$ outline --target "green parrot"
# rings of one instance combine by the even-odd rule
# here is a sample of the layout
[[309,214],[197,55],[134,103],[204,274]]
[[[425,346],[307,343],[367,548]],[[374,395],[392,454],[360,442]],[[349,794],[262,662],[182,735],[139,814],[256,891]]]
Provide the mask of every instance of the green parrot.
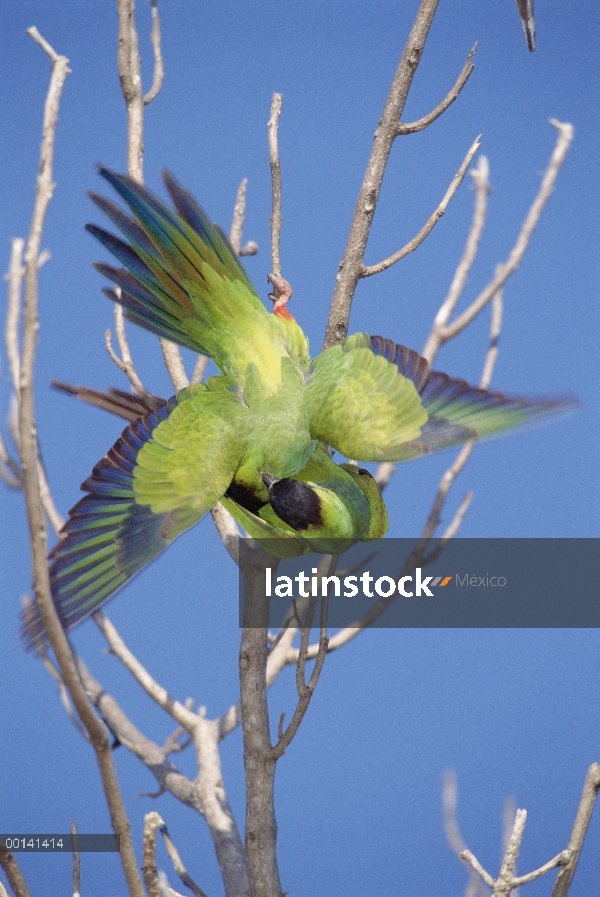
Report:
[[[258,297],[227,237],[168,172],[163,178],[176,212],[131,178],[100,168],[100,173],[124,200],[133,217],[96,193],[90,196],[125,238],[127,242],[92,224],[86,227],[121,263],[120,269],[98,262],[94,267],[116,287],[102,292],[123,306],[126,318],[152,332],[213,359],[221,374],[183,389],[167,401],[152,397],[144,400],[116,391],[70,390],[131,420],[127,428],[81,487],[87,494],[73,508],[49,560],[53,600],[66,630],[95,611],[185,530],[195,524],[220,500],[251,538],[268,542],[282,556],[297,556],[308,551],[335,552],[336,540],[380,539],[387,532],[387,511],[375,480],[363,467],[333,461],[330,450],[356,462],[405,461],[475,438],[480,438],[569,409],[574,399],[530,400],[482,390],[432,370],[420,354],[381,337],[357,333],[310,361],[308,340],[286,306],[291,291],[280,289],[271,315]],[[35,609],[29,612],[21,630],[28,649],[44,640],[43,625]]]

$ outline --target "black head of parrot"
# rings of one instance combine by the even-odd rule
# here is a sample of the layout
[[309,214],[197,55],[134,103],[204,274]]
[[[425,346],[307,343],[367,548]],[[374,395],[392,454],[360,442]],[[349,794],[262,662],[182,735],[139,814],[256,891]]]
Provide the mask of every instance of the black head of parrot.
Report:
[[303,482],[288,478],[279,479],[265,474],[262,478],[269,491],[269,500],[272,507],[279,518],[293,529],[299,531],[305,530],[310,526],[319,526],[323,524],[321,501],[315,490]]

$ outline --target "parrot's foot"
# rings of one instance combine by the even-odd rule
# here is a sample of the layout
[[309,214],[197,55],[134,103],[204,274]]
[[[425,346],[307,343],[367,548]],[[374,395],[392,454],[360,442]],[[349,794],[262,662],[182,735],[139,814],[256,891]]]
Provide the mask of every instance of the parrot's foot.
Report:
[[269,294],[268,298],[274,302],[273,312],[276,314],[284,309],[292,295],[292,287],[288,281],[281,277],[277,277],[271,273],[267,277],[268,282],[272,284],[274,292]]

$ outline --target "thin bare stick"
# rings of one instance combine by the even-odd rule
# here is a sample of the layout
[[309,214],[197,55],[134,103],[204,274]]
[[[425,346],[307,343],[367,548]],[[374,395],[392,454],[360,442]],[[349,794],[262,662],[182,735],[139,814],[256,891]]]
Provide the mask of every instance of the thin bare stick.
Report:
[[204,377],[207,365],[209,360],[207,356],[199,355],[196,361],[191,379],[190,380],[190,384],[201,383]]
[[143,842],[143,861],[142,870],[149,897],[163,897],[163,890],[160,883],[156,857],[156,835],[162,825],[164,825],[164,821],[160,815],[155,811],[151,811],[145,815],[144,819]]
[[460,259],[447,295],[436,316],[426,344],[421,354],[432,364],[440,345],[438,331],[446,325],[459,300],[476,256],[486,217],[488,196],[490,192],[489,175],[489,164],[486,156],[479,156],[478,165],[471,173],[475,186],[475,193],[473,217],[462,258]]
[[456,774],[453,769],[448,769],[443,772],[442,789],[442,796],[443,818],[444,830],[448,844],[454,853],[458,856],[467,848],[463,838],[458,824],[457,809],[458,800]]
[[[68,716],[84,740],[89,741],[89,735],[77,716],[70,699],[68,691],[62,679],[60,672],[49,656],[45,646],[42,646],[38,649],[40,657],[45,668],[56,682],[59,695],[62,704]],[[30,596],[26,595],[22,599],[25,610],[31,604],[31,600]]]
[[165,754],[162,748],[150,739],[135,726],[106,688],[94,677],[80,657],[76,657],[77,667],[86,691],[114,737],[142,762],[156,779],[162,792],[168,791],[184,804],[200,813],[199,805],[193,782],[179,771],[175,765]]
[[164,822],[160,828],[160,832],[163,837],[167,852],[173,864],[174,868],[184,885],[191,890],[196,897],[206,897],[205,892],[196,884],[187,871],[185,866],[182,861],[176,846],[169,835],[166,824]]
[[402,135],[411,134],[423,130],[431,124],[444,113],[449,106],[457,99],[475,67],[472,62],[477,46],[476,42],[471,50],[463,67],[453,87],[437,107],[428,114],[420,119],[411,123],[404,123],[400,122],[396,130],[397,135]]
[[183,389],[189,385],[183,362],[179,348],[176,344],[162,337],[160,337],[160,343],[166,367],[174,387],[176,391]]
[[241,533],[237,524],[233,517],[221,503],[217,502],[211,510],[211,515],[224,546],[235,563],[239,565],[239,540],[241,537]]
[[[301,628],[301,643],[296,666],[296,681],[298,696],[298,702],[291,720],[286,730],[283,730],[283,716],[280,722],[278,743],[272,748],[272,755],[275,759],[279,759],[291,743],[305,715],[320,676],[328,649],[327,625],[328,595],[322,595],[321,603],[320,635],[315,665],[308,683],[305,682],[305,672],[309,645],[310,633],[314,616],[314,608],[316,601],[316,596],[311,597],[304,624]],[[327,576],[331,575],[335,572],[338,561],[338,556],[332,556],[329,562]]]
[[419,8],[386,100],[383,112],[375,133],[373,145],[355,208],[347,244],[338,272],[328,320],[323,349],[346,338],[352,301],[362,266],[371,225],[377,204],[387,162],[413,78],[418,67],[439,0],[421,0]]
[[72,856],[73,872],[72,897],[80,897],[80,854],[78,846],[78,830],[75,822],[71,822],[70,825],[72,840]]
[[247,256],[256,255],[259,251],[259,246],[257,242],[251,240],[247,242],[244,246],[240,248],[239,255],[242,256]]
[[542,180],[539,191],[526,216],[514,246],[505,262],[499,268],[495,276],[467,309],[449,325],[440,329],[439,336],[441,343],[451,339],[467,327],[488,303],[496,291],[501,288],[508,279],[519,267],[534,230],[538,223],[543,209],[551,194],[557,177],[573,138],[574,130],[571,124],[559,122],[550,118],[550,123],[559,130],[558,137],[550,160]]
[[9,453],[5,443],[1,431],[0,433],[0,478],[8,488],[20,490],[22,487],[20,469],[18,463]]
[[135,0],[117,0],[117,7],[119,27],[117,59],[118,72],[127,112],[127,166],[129,175],[137,181],[143,184],[143,114],[144,104],[141,83],[141,70],[138,39],[135,23]]
[[[456,774],[454,770],[448,769],[443,772],[442,785],[442,801],[444,830],[448,844],[457,857],[460,858],[462,852],[466,850],[466,846],[459,828],[457,811],[458,797]],[[471,870],[465,896],[470,895],[475,897],[484,891],[478,877]]]
[[552,859],[545,864],[534,871],[525,875],[513,878],[513,889],[526,884],[542,876],[558,866],[566,866],[571,858],[571,853],[567,848],[558,854]]
[[481,145],[478,136],[469,149],[459,169],[452,180],[443,198],[435,210],[415,237],[394,254],[376,264],[368,266],[361,266],[359,277],[364,278],[380,273],[396,263],[418,248],[423,242],[444,214],[449,204],[462,182],[474,156]]
[[460,859],[464,860],[473,870],[490,888],[494,888],[495,882],[493,878],[481,865],[475,856],[468,850],[463,850],[460,855]]
[[512,832],[505,852],[499,875],[494,886],[494,897],[510,897],[511,892],[515,886],[514,872],[520,851],[525,826],[527,818],[527,812],[523,809],[517,809],[515,815]]
[[96,715],[83,689],[68,642],[55,609],[50,590],[47,563],[47,535],[38,481],[38,448],[34,402],[34,368],[38,327],[38,262],[44,221],[53,191],[52,166],[60,97],[69,70],[67,57],[57,55],[35,28],[27,32],[52,58],[52,71],[44,112],[43,134],[33,216],[25,256],[25,305],[20,380],[20,398],[19,421],[21,465],[31,544],[33,582],[37,605],[49,640],[59,664],[61,675],[80,718],[88,732],[97,757],[114,831],[119,835],[121,859],[131,897],[143,897],[143,889],[129,832],[129,824],[118,785],[106,728]]
[[[247,179],[243,178],[238,189],[229,236],[231,244],[236,254],[240,254],[243,227],[245,218],[246,202]],[[271,127],[269,122],[269,128]]]
[[164,687],[157,682],[128,648],[115,627],[106,615],[101,611],[96,611],[93,615],[94,621],[106,639],[112,652],[128,670],[148,695],[181,726],[189,732],[193,731],[198,719],[197,715],[171,696]]
[[441,540],[441,545],[453,538],[457,535],[473,498],[473,492],[466,493],[452,520],[442,535]]
[[8,303],[5,330],[5,340],[12,382],[16,394],[18,395],[20,387],[19,381],[20,371],[19,326],[21,307],[22,283],[25,270],[23,266],[23,253],[25,242],[22,238],[14,238],[12,242],[9,269],[7,276],[8,284]]
[[[119,27],[117,63],[121,86],[126,105],[128,125],[127,129],[128,137],[127,149],[128,173],[136,181],[143,183],[144,100],[142,89],[139,43],[135,22],[135,0],[117,0]],[[189,384],[178,347],[164,338],[159,339],[166,367],[174,387],[178,391]]]
[[154,100],[159,93],[162,87],[164,76],[164,65],[161,48],[161,42],[160,21],[158,11],[158,0],[150,0],[152,21],[151,41],[153,49],[155,65],[154,64],[153,82],[150,89],[143,98],[144,105],[147,105]]
[[0,864],[16,897],[31,897],[31,893],[23,876],[17,861],[12,852],[6,848],[4,842],[0,841]]
[[[143,395],[147,392],[134,366],[126,334],[124,313],[123,308],[120,304],[114,303],[115,331],[121,355],[121,361],[117,360],[116,356],[111,350],[110,335],[110,331],[106,331],[106,339],[107,349],[111,357],[122,371],[126,374],[135,393],[139,395]],[[116,293],[120,296],[121,289],[116,286]]]
[[271,242],[272,262],[271,269],[276,278],[281,278],[280,243],[280,239],[282,220],[282,194],[281,173],[278,142],[278,134],[279,120],[282,108],[282,94],[275,93],[272,98],[271,111],[268,126],[268,139],[272,188]]
[[64,525],[64,519],[57,509],[52,496],[46,472],[40,457],[38,455],[38,481],[42,505],[45,512],[56,535],[58,535]]
[[534,9],[533,0],[516,0],[516,4],[520,15],[523,29],[525,35],[528,48],[530,52],[534,52],[536,48],[536,29],[534,17]]
[[567,849],[571,853],[568,861],[558,874],[550,897],[565,897],[568,893],[577,865],[585,837],[600,787],[600,767],[599,763],[593,763],[588,769]]

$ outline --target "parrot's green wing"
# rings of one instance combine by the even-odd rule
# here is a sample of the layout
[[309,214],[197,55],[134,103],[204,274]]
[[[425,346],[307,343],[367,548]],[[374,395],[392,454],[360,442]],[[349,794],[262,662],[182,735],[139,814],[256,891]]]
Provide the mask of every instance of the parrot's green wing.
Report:
[[[182,391],[173,399],[131,423],[81,488],[88,493],[73,509],[50,559],[50,577],[53,599],[64,628],[70,628],[95,611],[180,534],[197,522],[226,491],[239,464],[243,451],[240,435],[243,431],[246,413],[233,395],[219,388],[213,389],[199,384]],[[30,649],[44,638],[43,624],[34,609],[27,615],[22,632],[25,647]]]
[[99,173],[112,185],[129,207],[134,217],[130,218],[111,202],[92,192],[91,198],[124,235],[128,243],[92,224],[86,227],[125,267],[119,270],[99,262],[95,267],[119,288],[119,293],[105,289],[106,295],[123,305],[130,320],[150,331],[213,358],[220,370],[242,381],[249,362],[255,365],[266,383],[279,380],[281,356],[288,355],[304,370],[308,359],[307,341],[298,326],[284,325],[279,316],[269,314],[257,295],[227,238],[219,227],[212,224],[200,206],[168,173],[163,177],[177,211],[173,211],[150,191],[126,176],[101,168]]
[[443,372],[430,371],[428,362],[416,352],[386,339],[376,336],[370,338],[372,351],[394,364],[402,374],[413,381],[428,417],[419,437],[403,446],[391,461],[409,460],[462,443],[470,439],[485,439],[494,437],[514,428],[532,425],[573,412],[582,406],[576,396],[569,395],[552,398],[532,398],[506,395],[498,391],[490,391],[470,385],[465,380],[452,378]]
[[311,434],[349,458],[365,461],[380,461],[392,459],[405,443],[418,438],[427,416],[414,383],[400,372],[396,365],[372,351],[369,337],[365,334],[356,334],[339,345],[328,349],[311,362],[305,392]]
[[535,423],[576,409],[580,404],[575,397],[567,396],[550,399],[535,399],[512,397],[471,386],[466,381],[430,370],[428,362],[416,352],[377,336],[355,334],[340,345],[326,351],[311,363],[306,391],[311,432],[346,456],[363,461],[406,461],[473,439],[489,438],[509,429]]

